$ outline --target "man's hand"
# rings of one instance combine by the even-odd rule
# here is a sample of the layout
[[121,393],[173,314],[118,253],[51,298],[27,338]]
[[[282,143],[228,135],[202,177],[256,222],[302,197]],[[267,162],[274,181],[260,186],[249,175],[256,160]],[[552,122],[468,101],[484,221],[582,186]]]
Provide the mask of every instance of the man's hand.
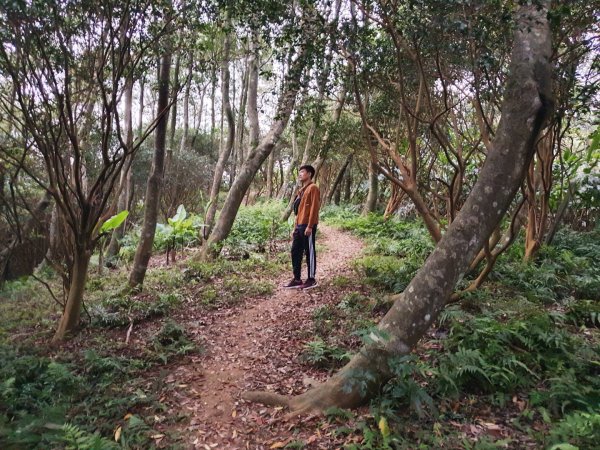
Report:
[[312,229],[311,227],[307,227],[305,230],[305,236],[310,236],[312,233]]

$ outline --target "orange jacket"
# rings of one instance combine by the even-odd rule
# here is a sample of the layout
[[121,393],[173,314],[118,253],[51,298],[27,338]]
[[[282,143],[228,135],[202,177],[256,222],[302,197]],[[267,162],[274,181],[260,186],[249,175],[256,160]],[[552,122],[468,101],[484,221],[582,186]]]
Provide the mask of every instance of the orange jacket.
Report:
[[312,227],[318,223],[318,219],[320,204],[320,191],[317,185],[311,182],[308,185],[300,189],[296,196],[296,200],[300,195],[301,198],[295,223],[297,225],[308,225],[308,227]]

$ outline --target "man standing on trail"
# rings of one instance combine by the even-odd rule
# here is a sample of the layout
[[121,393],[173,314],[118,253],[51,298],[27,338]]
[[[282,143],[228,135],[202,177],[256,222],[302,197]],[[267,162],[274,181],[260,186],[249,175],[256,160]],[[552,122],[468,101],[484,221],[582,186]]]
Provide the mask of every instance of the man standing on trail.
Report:
[[[296,217],[292,239],[291,255],[294,279],[283,287],[293,289],[310,289],[316,287],[317,283],[315,279],[316,267],[316,257],[315,244],[320,204],[320,189],[313,183],[312,179],[315,174],[315,169],[310,165],[305,165],[300,167],[299,172],[299,180],[302,185],[295,198],[293,206]],[[306,281],[302,283],[301,276],[302,259],[306,253],[308,272],[308,277]]]

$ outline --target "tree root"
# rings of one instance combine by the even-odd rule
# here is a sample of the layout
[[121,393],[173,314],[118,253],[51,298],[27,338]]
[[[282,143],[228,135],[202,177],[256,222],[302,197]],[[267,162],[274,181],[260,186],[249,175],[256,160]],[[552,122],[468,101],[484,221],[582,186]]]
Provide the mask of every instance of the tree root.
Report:
[[344,392],[341,388],[341,381],[343,378],[335,376],[327,382],[313,387],[306,392],[297,396],[287,396],[275,393],[262,391],[247,391],[242,394],[242,399],[252,402],[261,403],[268,406],[282,406],[288,408],[289,412],[285,417],[286,420],[302,415],[310,414],[323,415],[328,409],[333,407],[346,408],[353,408],[359,406],[364,403],[365,399],[364,397]]
[[256,403],[260,403],[269,406],[280,406],[289,407],[290,397],[275,393],[270,392],[258,391],[249,391],[241,393],[244,400]]

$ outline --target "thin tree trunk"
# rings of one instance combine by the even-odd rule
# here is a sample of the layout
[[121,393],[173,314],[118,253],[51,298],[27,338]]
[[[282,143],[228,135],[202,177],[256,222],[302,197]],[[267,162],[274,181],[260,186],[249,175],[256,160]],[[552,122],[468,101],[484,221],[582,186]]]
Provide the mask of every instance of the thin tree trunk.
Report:
[[545,241],[545,245],[550,245],[554,239],[555,235],[558,230],[566,212],[567,212],[570,202],[575,191],[575,183],[571,182],[568,186],[567,190],[564,195],[560,203],[553,221],[551,226],[546,236]]
[[[278,194],[278,199],[280,200],[287,196],[291,187],[293,190],[293,184],[290,179],[293,171],[296,166],[298,162],[299,154],[297,140],[296,132],[295,127],[292,132],[292,157],[288,168],[284,173],[283,178],[282,185]],[[292,184],[292,186],[288,185]]]
[[[139,104],[137,132],[138,138],[141,139],[143,135],[143,121],[144,103],[145,97],[144,93],[145,85],[145,80],[143,76],[140,81],[140,93]],[[127,186],[127,208],[130,212],[132,210],[134,195],[133,165],[132,168],[128,171]],[[125,222],[125,227],[127,226],[128,218]]]
[[272,151],[268,158],[267,162],[266,181],[266,198],[268,199],[272,198],[273,192],[273,186],[274,164],[275,158],[274,151]]
[[155,131],[155,147],[153,164],[151,173],[147,183],[145,202],[144,219],[139,241],[134,259],[133,268],[129,278],[129,286],[133,288],[143,284],[148,263],[151,256],[155,233],[163,180],[168,118],[169,113],[167,110],[169,102],[169,83],[171,60],[171,56],[168,52],[162,57],[160,68],[157,114],[160,118]]
[[351,361],[328,381],[295,398],[270,393],[250,392],[244,395],[245,399],[271,404],[285,404],[296,414],[311,411],[323,411],[332,406],[347,408],[361,405],[378,392],[382,384],[392,376],[390,362],[396,358],[408,354],[431,325],[445,305],[460,278],[468,268],[472,260],[487,241],[502,219],[521,184],[534,152],[536,139],[552,109],[551,66],[549,62],[551,54],[551,35],[547,20],[548,0],[529,6],[521,6],[518,12],[512,55],[502,108],[502,114],[492,149],[466,202],[436,247],[402,294],[395,296],[393,306],[378,325],[379,333],[371,332],[371,343],[364,345]]
[[[325,203],[331,203],[332,200],[336,192],[340,192],[338,188],[341,183],[345,173],[352,160],[354,153],[350,153],[347,157],[345,161],[337,175],[329,192]],[[338,201],[339,204],[339,198]]]
[[254,150],[259,144],[260,130],[257,103],[258,79],[259,50],[258,43],[258,37],[255,33],[251,41],[250,48],[248,83],[247,101],[248,109],[249,133],[249,147],[250,151]]
[[83,297],[91,255],[91,251],[85,248],[75,250],[74,256],[73,265],[68,295],[64,310],[52,341],[57,342],[64,340],[70,332],[74,331],[79,323],[80,315],[83,302]]
[[332,144],[331,131],[332,128],[337,126],[346,100],[346,90],[343,89],[336,103],[336,107],[334,108],[332,124],[327,129],[322,140],[322,145],[316,158],[312,164],[315,169],[315,174],[313,178],[315,180],[317,179],[321,168],[327,157]]
[[[124,115],[126,135],[126,141],[128,152],[132,152],[133,142],[132,102],[133,86],[133,78],[129,76],[125,90],[125,108]],[[117,192],[119,196],[117,204],[117,213],[127,209],[128,185],[129,173],[131,170],[131,161],[127,161],[124,165],[121,172],[119,188]],[[123,237],[125,229],[125,224],[123,223],[113,231],[106,253],[106,258],[109,262],[119,253],[119,240]],[[132,158],[132,155],[127,158]]]
[[248,59],[246,61],[242,78],[242,91],[240,97],[240,104],[238,114],[238,121],[236,131],[236,136],[234,148],[235,150],[235,156],[233,164],[234,169],[232,173],[232,184],[236,177],[239,169],[243,164],[244,158],[243,144],[246,112],[246,106],[248,94],[248,74],[249,70],[248,65]]
[[377,168],[373,162],[371,161],[369,165],[369,188],[367,198],[364,205],[362,212],[363,215],[366,215],[375,211],[376,210],[378,195],[378,172]]
[[215,99],[216,86],[217,82],[216,69],[213,64],[211,71],[211,127],[210,134],[211,152],[214,151],[214,135],[216,126]]
[[221,73],[222,73],[222,95],[223,109],[226,115],[228,124],[228,134],[227,141],[220,153],[215,169],[210,195],[209,205],[206,216],[204,231],[204,237],[207,238],[213,226],[218,205],[218,198],[224,171],[233,147],[235,135],[235,122],[231,105],[229,93],[230,79],[229,60],[230,56],[231,36],[227,34],[224,41],[223,58]]
[[191,87],[192,77],[193,63],[193,59],[194,58],[190,57],[187,76],[183,102],[183,132],[179,152],[182,153],[188,149],[189,145],[189,103]]
[[227,196],[218,221],[208,240],[208,245],[204,247],[202,257],[207,258],[217,255],[220,251],[220,246],[222,242],[229,234],[241,203],[257,172],[274,148],[283,133],[295,104],[296,97],[300,87],[299,82],[304,66],[304,56],[302,51],[289,70],[284,89],[279,99],[276,115],[269,131],[256,147],[250,151],[249,155],[239,173]]
[[169,113],[170,115],[169,140],[168,139],[167,153],[165,165],[165,170],[168,172],[172,164],[174,150],[175,148],[175,137],[177,122],[177,107],[179,87],[179,74],[180,70],[181,56],[177,55],[173,75],[172,105]]
[[346,173],[344,183],[344,191],[343,202],[345,203],[349,203],[350,201],[351,196],[352,176],[351,170],[352,166],[352,161],[346,171]]

